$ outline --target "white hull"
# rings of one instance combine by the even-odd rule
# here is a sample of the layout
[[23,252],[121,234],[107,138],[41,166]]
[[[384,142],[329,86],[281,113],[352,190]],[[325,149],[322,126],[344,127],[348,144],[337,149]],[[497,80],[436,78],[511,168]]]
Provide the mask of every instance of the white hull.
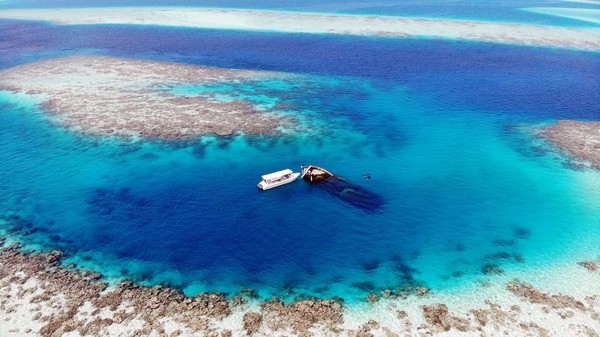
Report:
[[259,189],[264,190],[266,190],[281,186],[292,182],[296,180],[300,175],[300,173],[294,173],[290,174],[289,178],[280,180],[280,181],[275,182],[267,183],[264,181],[262,181],[257,185]]

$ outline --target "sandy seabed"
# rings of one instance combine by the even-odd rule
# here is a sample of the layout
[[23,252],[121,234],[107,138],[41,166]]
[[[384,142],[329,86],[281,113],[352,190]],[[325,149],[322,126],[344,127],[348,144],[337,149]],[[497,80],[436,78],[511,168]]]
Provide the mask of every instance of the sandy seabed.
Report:
[[54,122],[73,131],[96,136],[114,136],[124,138],[140,137],[153,139],[172,140],[190,139],[205,135],[223,136],[236,134],[257,135],[276,135],[282,130],[293,129],[294,121],[275,112],[256,108],[254,103],[245,100],[219,101],[210,95],[188,96],[175,95],[170,90],[177,85],[209,85],[282,78],[286,76],[282,73],[214,68],[173,63],[98,56],[76,56],[45,60],[11,68],[0,72],[0,89],[27,95],[41,102],[42,107],[52,115]]
[[425,18],[327,14],[257,10],[247,10],[165,7],[103,7],[99,8],[38,9],[0,10],[0,18],[11,19],[48,21],[57,24],[123,24],[171,26],[196,28],[271,31],[290,33],[337,34],[368,36],[406,37],[455,39],[498,43],[570,48],[600,51],[600,28],[576,28],[507,23],[483,22]]

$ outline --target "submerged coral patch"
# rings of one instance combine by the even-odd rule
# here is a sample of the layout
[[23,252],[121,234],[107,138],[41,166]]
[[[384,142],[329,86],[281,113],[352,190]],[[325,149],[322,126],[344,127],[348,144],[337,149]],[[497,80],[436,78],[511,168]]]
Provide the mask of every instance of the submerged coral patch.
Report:
[[226,101],[217,100],[210,96],[198,96],[192,97],[177,95],[171,92],[169,88],[186,84],[209,84],[235,82],[249,82],[258,80],[279,78],[285,75],[279,73],[203,67],[172,63],[97,56],[77,56],[46,60],[16,67],[3,71],[0,78],[0,88],[6,90],[33,96],[41,101],[43,108],[51,114],[56,123],[71,130],[94,136],[114,136],[122,138],[140,137],[168,140],[189,139],[204,135],[219,135],[247,134],[260,135],[277,134],[283,129],[291,129],[294,123],[291,118],[282,116],[271,110],[259,108],[252,102],[241,99]]

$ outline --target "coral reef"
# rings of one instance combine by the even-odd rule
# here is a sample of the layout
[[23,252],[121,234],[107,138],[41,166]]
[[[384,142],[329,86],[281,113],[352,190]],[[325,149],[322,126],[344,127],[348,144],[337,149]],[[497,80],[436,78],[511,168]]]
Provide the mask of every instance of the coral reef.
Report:
[[[392,291],[381,291],[386,295],[368,305],[369,313],[357,320],[338,300],[301,300],[287,304],[277,299],[251,304],[244,299],[255,297],[256,291],[243,287],[238,295],[228,299],[224,294],[207,293],[188,298],[175,289],[158,286],[147,287],[125,282],[109,285],[98,273],[64,268],[61,264],[63,252],[34,253],[23,251],[17,243],[0,248],[0,318],[8,336],[103,336],[110,335],[133,336],[291,336],[430,336],[434,335],[479,336],[509,335],[514,336],[562,335],[579,336],[597,336],[600,300],[593,283],[588,283],[590,295],[580,299],[569,295],[548,293],[520,281],[511,282],[499,292],[481,294],[487,299],[471,308],[457,307],[449,302],[443,303],[437,295],[417,296],[419,290],[411,289],[411,298],[399,297]],[[594,279],[597,274],[576,266],[582,273]],[[382,313],[392,313],[385,321]],[[0,236],[0,243],[5,244],[5,239]],[[491,284],[487,289],[498,288]]]
[[469,321],[466,319],[453,316],[449,313],[448,307],[444,304],[438,304],[440,305],[423,306],[423,315],[427,323],[431,325],[444,331],[448,331],[452,328],[455,328],[460,331],[467,331],[469,328]]
[[75,56],[39,61],[5,70],[0,73],[0,89],[30,95],[41,101],[41,106],[53,116],[52,120],[62,126],[74,131],[97,136],[114,136],[124,138],[139,137],[169,140],[183,140],[209,134],[223,136],[236,134],[269,135],[277,134],[283,129],[294,129],[295,120],[272,111],[259,110],[250,102],[245,100],[219,101],[213,95],[181,96],[173,94],[170,90],[175,86],[188,84],[201,85],[281,78],[287,76],[281,73],[213,68],[172,63],[97,56]]
[[[0,309],[9,314],[15,310],[10,303],[16,297],[23,297],[29,294],[29,302],[37,313],[32,316],[40,327],[38,335],[45,337],[59,336],[73,331],[82,336],[95,335],[108,331],[115,326],[127,327],[127,335],[164,335],[167,326],[177,326],[170,334],[175,335],[190,335],[195,332],[208,333],[216,330],[215,326],[224,319],[231,317],[233,305],[223,294],[208,293],[189,298],[174,289],[160,286],[152,287],[139,286],[130,282],[124,282],[112,287],[101,280],[101,275],[92,272],[67,270],[59,265],[64,253],[56,251],[42,254],[23,252],[17,243],[0,249]],[[263,322],[273,329],[306,331],[317,324],[334,326],[342,321],[342,305],[334,301],[301,301],[290,305],[274,300],[262,304],[262,313],[248,312],[243,315],[243,328],[250,335],[258,331]],[[52,307],[51,311],[41,310],[42,303]],[[16,285],[19,289],[15,296],[11,294]]]
[[243,325],[248,335],[253,335],[260,327],[262,323],[263,318],[261,314],[254,312],[249,312],[243,315]]
[[540,136],[554,144],[563,152],[576,160],[590,164],[594,168],[600,170],[600,122],[586,122],[563,120],[544,128],[540,133]]
[[589,271],[594,272],[600,270],[600,267],[596,263],[589,261],[582,261],[577,264],[583,267]]
[[324,328],[332,331],[336,330],[337,325],[343,321],[342,307],[339,302],[331,300],[332,301],[305,300],[286,305],[279,300],[275,299],[261,304],[261,308],[266,318],[266,324],[272,331],[283,330],[291,326],[295,331],[306,332],[316,324],[320,325]]
[[581,310],[586,310],[585,306],[582,302],[575,299],[573,297],[560,294],[554,294],[552,295],[542,292],[527,284],[518,282],[512,282],[507,285],[507,290],[518,296],[526,299],[532,303],[548,305],[555,309],[562,308],[571,308]]

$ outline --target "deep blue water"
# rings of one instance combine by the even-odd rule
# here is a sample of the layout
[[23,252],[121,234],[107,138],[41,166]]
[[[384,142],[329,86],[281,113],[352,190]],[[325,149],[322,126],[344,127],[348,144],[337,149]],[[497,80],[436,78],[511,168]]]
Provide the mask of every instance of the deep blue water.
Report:
[[[0,43],[3,52],[0,56],[4,68],[38,59],[66,54],[105,54],[224,67],[341,76],[353,76],[375,81],[382,86],[411,83],[407,89],[430,94],[452,105],[463,103],[484,110],[499,111],[505,113],[519,113],[526,112],[544,117],[571,118],[597,118],[600,99],[600,82],[594,76],[599,70],[596,53],[583,53],[547,48],[526,48],[492,44],[404,39],[387,39],[238,32],[186,29],[106,26],[58,27],[2,21],[0,27],[3,33]],[[586,99],[569,100],[576,94]]]
[[[252,87],[203,88],[193,86],[175,89],[180,94],[193,95],[213,90],[291,106],[290,112],[320,127],[318,131],[276,139],[264,137],[205,138],[184,143],[128,142],[83,137],[53,126],[31,101],[4,92],[0,97],[0,212],[4,215],[0,228],[44,249],[61,248],[80,267],[97,268],[108,276],[123,277],[150,284],[163,283],[178,287],[188,294],[204,291],[237,292],[241,286],[254,287],[263,297],[340,296],[348,300],[363,299],[368,292],[414,284],[443,290],[473,279],[485,279],[486,265],[508,269],[543,265],[585,251],[598,256],[600,203],[589,177],[597,177],[597,172],[579,171],[530,135],[526,127],[563,119],[600,120],[600,61],[598,54],[555,49],[427,40],[339,37],[117,26],[56,27],[51,25],[0,21],[0,69],[46,58],[77,54],[109,55],[244,69],[272,70],[303,75],[290,83],[259,83]],[[369,213],[302,181],[260,194],[255,187],[261,174],[309,163],[321,165],[381,197],[384,206]],[[369,172],[371,180],[361,178]]]

